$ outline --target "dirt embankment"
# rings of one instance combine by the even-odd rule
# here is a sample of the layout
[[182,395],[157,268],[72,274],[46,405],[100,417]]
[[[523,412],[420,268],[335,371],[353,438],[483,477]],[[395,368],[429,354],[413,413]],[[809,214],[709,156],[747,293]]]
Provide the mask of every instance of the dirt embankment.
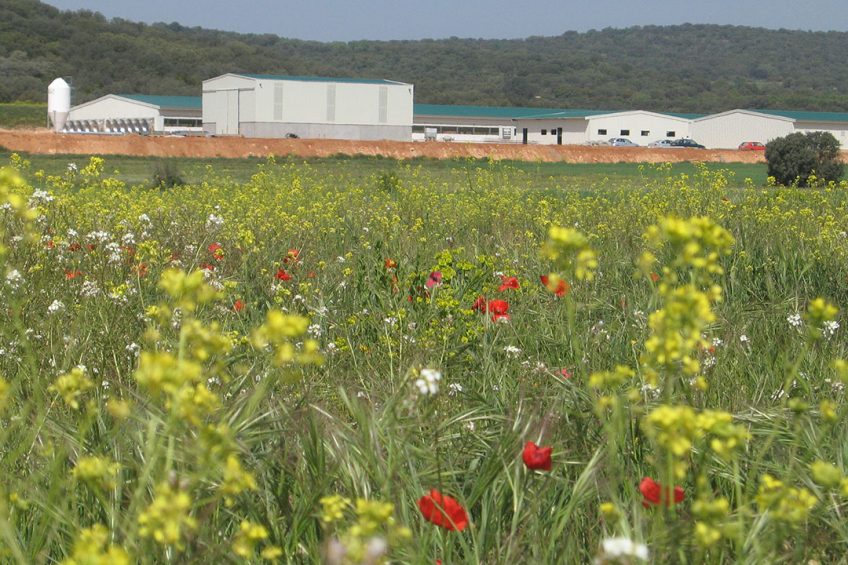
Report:
[[440,159],[471,158],[492,158],[498,160],[587,163],[644,162],[678,162],[683,161],[756,163],[765,161],[761,153],[731,150],[665,149],[564,145],[479,144],[451,142],[427,142],[357,141],[317,139],[257,139],[237,137],[164,137],[131,135],[117,136],[86,134],[57,134],[42,130],[0,130],[0,145],[11,151],[42,154],[109,155],[204,158],[233,158],[278,156],[321,157],[336,155],[364,155],[403,159],[422,157]]

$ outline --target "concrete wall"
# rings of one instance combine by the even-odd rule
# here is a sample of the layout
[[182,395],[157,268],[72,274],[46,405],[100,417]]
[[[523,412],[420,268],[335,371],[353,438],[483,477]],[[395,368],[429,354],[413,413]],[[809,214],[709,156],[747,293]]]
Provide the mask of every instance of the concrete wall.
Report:
[[[271,138],[283,138],[290,134],[296,135],[300,138],[311,139],[319,139],[382,140],[411,141],[412,137],[411,126],[344,124],[314,124],[270,122],[241,123],[242,135],[248,137]],[[204,123],[205,130],[208,124]]]
[[660,115],[646,112],[627,112],[621,113],[588,117],[588,124],[587,139],[593,141],[606,141],[612,138],[625,138],[641,146],[645,146],[652,142],[663,139],[674,139],[690,136],[690,121],[686,119]]
[[733,149],[738,147],[743,141],[755,141],[765,143],[775,138],[785,136],[794,131],[792,121],[760,114],[733,111],[693,121],[691,135],[693,139],[709,148],[720,148]]

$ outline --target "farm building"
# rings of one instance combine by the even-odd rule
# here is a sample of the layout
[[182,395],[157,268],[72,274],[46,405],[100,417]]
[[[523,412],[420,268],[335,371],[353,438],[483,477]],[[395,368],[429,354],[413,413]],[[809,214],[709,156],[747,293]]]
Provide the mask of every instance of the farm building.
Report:
[[521,142],[522,138],[515,122],[518,118],[556,112],[560,110],[544,108],[475,106],[460,105],[414,104],[413,141],[422,141],[426,139],[442,141],[483,142]]
[[133,133],[145,134],[156,133],[202,133],[201,102],[200,97],[180,96],[173,96],[110,94],[71,108],[63,131],[74,133],[103,133],[110,134]]
[[413,120],[413,85],[387,80],[283,76],[250,74],[226,74],[204,81],[202,90],[203,128],[207,134],[271,138],[293,137],[365,140],[410,140]]
[[794,122],[791,118],[772,114],[761,111],[754,111],[738,109],[701,117],[692,121],[691,132],[692,138],[709,148],[737,148],[741,142],[754,141],[765,143],[772,139],[790,134],[794,131]]

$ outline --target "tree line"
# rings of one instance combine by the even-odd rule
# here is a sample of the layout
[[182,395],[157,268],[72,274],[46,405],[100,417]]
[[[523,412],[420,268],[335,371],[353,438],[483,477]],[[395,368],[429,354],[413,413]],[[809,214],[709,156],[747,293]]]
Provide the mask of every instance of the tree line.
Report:
[[735,108],[758,108],[848,111],[848,33],[774,30],[735,26],[702,25],[648,26],[563,33],[559,36],[504,40],[450,38],[441,40],[322,42],[288,39],[269,34],[242,34],[186,27],[176,23],[143,24],[121,19],[109,19],[92,11],[62,11],[35,0],[1,0],[0,11],[0,101],[45,101],[47,84],[58,75],[72,79],[75,104],[108,93],[136,93],[199,95],[201,81],[227,72],[384,78],[414,83],[417,103],[529,106],[610,110],[637,109],[656,111],[709,113]]

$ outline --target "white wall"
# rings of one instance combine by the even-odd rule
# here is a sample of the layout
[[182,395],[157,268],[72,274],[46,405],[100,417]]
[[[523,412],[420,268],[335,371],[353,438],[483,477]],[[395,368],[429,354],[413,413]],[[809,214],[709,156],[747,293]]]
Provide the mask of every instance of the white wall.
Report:
[[795,123],[795,132],[807,133],[821,131],[831,133],[840,143],[843,148],[848,148],[848,123],[824,122],[803,122],[799,121]]
[[[557,128],[563,128],[562,144],[584,144],[587,140],[587,120],[583,118],[566,118],[562,119],[552,119],[546,120],[536,119],[516,120],[517,131],[516,139],[521,142],[524,128],[528,128],[528,143],[533,144],[557,145]],[[544,129],[545,135],[541,134]]]
[[153,119],[156,131],[161,131],[163,127],[163,121],[157,108],[141,103],[115,97],[106,97],[86,104],[71,108],[68,119],[72,121],[91,120],[124,119]]
[[692,138],[708,148],[720,148],[735,149],[744,141],[754,141],[766,143],[772,139],[793,133],[793,125],[792,121],[760,114],[738,111],[732,111],[693,121],[692,126]]
[[[625,138],[641,146],[645,146],[652,142],[663,139],[674,139],[690,136],[690,121],[686,119],[660,115],[646,112],[627,112],[622,113],[594,116],[588,118],[588,124],[587,139],[593,141],[606,141],[612,138]],[[621,133],[629,130],[629,134]],[[601,133],[604,129],[607,133]],[[641,134],[647,132],[646,136]]]

